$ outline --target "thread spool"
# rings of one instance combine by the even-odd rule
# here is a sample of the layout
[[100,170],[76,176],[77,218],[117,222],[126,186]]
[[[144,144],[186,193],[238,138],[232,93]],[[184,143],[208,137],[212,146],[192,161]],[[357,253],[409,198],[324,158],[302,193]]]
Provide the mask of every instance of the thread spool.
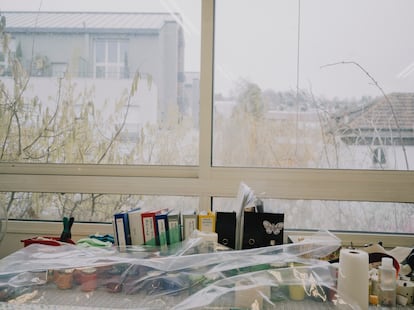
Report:
[[303,286],[298,284],[299,285],[289,285],[289,298],[292,300],[296,301],[300,301],[304,300],[305,296],[305,291]]

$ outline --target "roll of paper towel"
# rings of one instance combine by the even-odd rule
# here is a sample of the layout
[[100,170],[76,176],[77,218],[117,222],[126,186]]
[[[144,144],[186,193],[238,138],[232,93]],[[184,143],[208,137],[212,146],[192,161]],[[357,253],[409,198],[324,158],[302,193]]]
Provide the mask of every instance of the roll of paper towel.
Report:
[[364,310],[368,309],[369,303],[369,260],[368,253],[363,251],[352,249],[341,249],[339,259],[338,288],[338,293],[341,299],[346,303],[352,305],[356,305],[360,307],[360,309]]

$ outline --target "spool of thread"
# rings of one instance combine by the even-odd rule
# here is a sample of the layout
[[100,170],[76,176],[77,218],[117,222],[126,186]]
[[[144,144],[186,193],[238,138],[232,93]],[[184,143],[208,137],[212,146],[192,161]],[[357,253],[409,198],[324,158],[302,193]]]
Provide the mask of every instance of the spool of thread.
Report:
[[303,286],[301,285],[289,285],[289,298],[292,300],[296,301],[300,301],[304,300],[305,296],[305,290]]
[[338,294],[343,301],[351,305],[355,305],[359,306],[361,310],[367,310],[369,303],[369,258],[367,252],[353,249],[341,249],[340,254],[339,263],[338,286]]
[[369,303],[372,305],[378,305],[379,303],[379,299],[377,295],[369,295]]

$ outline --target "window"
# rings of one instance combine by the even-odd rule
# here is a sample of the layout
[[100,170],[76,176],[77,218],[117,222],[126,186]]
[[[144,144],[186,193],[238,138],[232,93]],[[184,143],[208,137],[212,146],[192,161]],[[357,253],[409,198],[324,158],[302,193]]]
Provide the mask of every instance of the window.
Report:
[[113,78],[111,79],[129,78],[128,49],[128,42],[124,40],[95,40],[95,77],[98,78]]
[[[113,65],[119,69],[125,64],[120,45],[127,38],[98,33],[80,39],[88,45],[79,45],[67,60],[69,68],[83,67],[103,78],[69,76],[65,79],[49,81],[42,89],[50,89],[54,85],[54,91],[36,99],[31,83],[25,94],[29,99],[20,126],[25,129],[20,137],[16,120],[9,113],[10,132],[5,121],[0,122],[0,187],[6,203],[12,197],[27,198],[46,194],[56,198],[63,192],[74,204],[79,197],[107,196],[110,204],[131,194],[138,201],[142,196],[167,198],[179,197],[177,204],[187,207],[182,198],[188,198],[202,210],[214,209],[223,200],[230,204],[234,203],[240,182],[245,182],[274,210],[285,210],[291,229],[315,229],[322,228],[412,234],[412,225],[398,225],[401,213],[408,219],[414,215],[413,166],[408,159],[414,158],[412,132],[405,124],[399,110],[409,116],[413,77],[408,68],[412,60],[404,54],[411,49],[412,7],[411,1],[398,0],[401,5],[394,6],[395,0],[374,1],[378,14],[370,15],[372,2],[289,1],[259,0],[185,0],[181,1],[161,1],[160,19],[165,21],[162,33],[146,29],[140,43],[127,39],[129,79],[108,79],[109,66]],[[392,151],[387,151],[387,162],[395,166],[372,169],[372,142],[384,136]],[[116,5],[125,12],[140,12],[130,2],[119,0]],[[37,127],[28,129],[22,125],[34,115],[40,115]],[[2,12],[12,20],[15,1],[8,1]],[[356,97],[353,91],[360,85],[376,94]],[[359,64],[386,89],[385,97],[365,72],[355,64]],[[391,43],[372,52],[366,49],[383,40]],[[329,223],[329,216],[342,213],[344,221]],[[379,52],[385,62],[366,65]],[[381,25],[390,27],[379,34],[377,17],[382,19]],[[94,30],[91,16],[82,29]],[[383,218],[395,218],[390,227],[384,227]],[[384,15],[389,13],[395,22],[383,23]],[[157,12],[150,0],[145,12]],[[361,216],[360,224],[351,223],[352,216]],[[46,219],[45,214],[37,213],[29,218]],[[85,214],[85,220],[104,220],[98,216],[90,218]],[[333,92],[324,98],[322,90]],[[103,199],[97,207],[105,210]],[[172,41],[177,43],[172,49],[167,43]],[[76,61],[72,59],[77,53],[82,55]],[[68,115],[73,116],[70,122],[65,121]],[[137,136],[130,133],[138,127]],[[91,211],[85,200],[86,212]],[[290,214],[292,204],[296,214]],[[362,20],[364,25],[354,29]],[[51,62],[54,55],[46,55]],[[161,41],[150,41],[156,37]]]
[[1,193],[0,197],[0,201],[3,206],[7,205],[8,215],[11,219],[58,221],[65,216],[73,216],[77,222],[111,222],[114,213],[130,210],[139,207],[145,207],[151,209],[164,209],[164,208],[181,210],[190,209],[198,210],[198,198],[194,197],[164,196],[138,195],[113,195],[82,193],[43,193],[16,192],[12,193]]
[[[413,211],[414,205],[404,203],[343,201],[299,200],[275,199],[264,199],[265,212],[285,213],[284,226],[286,230],[298,230],[302,229],[319,230],[356,231],[365,231],[374,222],[377,224],[369,229],[372,232],[385,232],[389,231],[402,233],[414,231],[414,216]],[[225,211],[234,210],[234,203],[231,199],[221,198],[215,198],[213,201],[213,208],[217,211]],[[395,214],[393,216],[384,220],[384,213]]]
[[[111,2],[101,8],[104,12],[88,9],[86,4],[73,3],[68,10],[47,10],[48,5],[40,9],[28,10],[29,3],[19,5],[17,10],[1,13],[7,22],[2,40],[13,69],[3,82],[4,113],[0,115],[4,130],[0,134],[0,140],[5,143],[0,156],[2,161],[25,163],[161,165],[196,165],[198,161],[198,123],[193,112],[199,104],[199,86],[183,80],[186,76],[184,72],[200,72],[200,1],[182,1],[183,5],[172,12],[163,1],[141,1],[135,5],[126,3],[123,12]],[[14,52],[15,42],[19,42],[20,57]],[[191,49],[184,54],[184,42],[191,45]],[[184,82],[189,85],[190,91],[184,93]]]
[[[18,53],[16,51],[16,44],[15,39],[9,36],[4,36],[0,38],[0,43],[2,47],[1,49],[0,47],[0,76],[10,75],[10,66],[9,64],[10,56],[19,57]],[[1,25],[0,24],[0,29],[5,26]],[[8,48],[6,49],[4,48],[7,44]]]
[[[213,164],[219,166],[238,166],[292,168],[363,169],[373,169],[370,154],[377,140],[389,145],[387,165],[376,165],[375,169],[414,170],[414,132],[413,128],[414,114],[412,55],[403,51],[400,57],[396,57],[395,50],[406,51],[414,49],[414,42],[410,38],[414,24],[406,11],[407,7],[413,8],[413,4],[402,0],[397,7],[387,0],[375,2],[375,10],[383,13],[371,15],[372,2],[338,1],[334,3],[322,0],[312,1],[283,1],[259,0],[252,9],[250,1],[217,1],[214,64],[215,115],[214,120]],[[377,45],[380,40],[394,48],[382,48]],[[376,163],[384,163],[385,156],[377,157]],[[238,8],[236,14],[229,13],[234,6]],[[223,113],[224,108],[230,106],[230,113]],[[385,15],[387,20],[393,20],[392,24],[384,23]]]
[[67,71],[67,64],[65,63],[52,63],[52,76],[57,77],[64,77]]
[[373,152],[373,162],[374,164],[378,164],[382,165],[386,163],[386,158],[384,149],[379,147],[380,148],[375,148]]

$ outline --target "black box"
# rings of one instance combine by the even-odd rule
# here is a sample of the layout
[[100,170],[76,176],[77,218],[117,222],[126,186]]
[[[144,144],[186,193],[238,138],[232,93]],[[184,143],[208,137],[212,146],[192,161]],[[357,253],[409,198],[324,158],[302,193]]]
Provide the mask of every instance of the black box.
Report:
[[219,243],[233,249],[236,249],[236,212],[216,212],[216,232],[218,236],[218,243]]
[[242,249],[246,249],[262,247],[274,245],[279,245],[283,244],[283,237],[284,217],[284,213],[266,213],[244,212]]

